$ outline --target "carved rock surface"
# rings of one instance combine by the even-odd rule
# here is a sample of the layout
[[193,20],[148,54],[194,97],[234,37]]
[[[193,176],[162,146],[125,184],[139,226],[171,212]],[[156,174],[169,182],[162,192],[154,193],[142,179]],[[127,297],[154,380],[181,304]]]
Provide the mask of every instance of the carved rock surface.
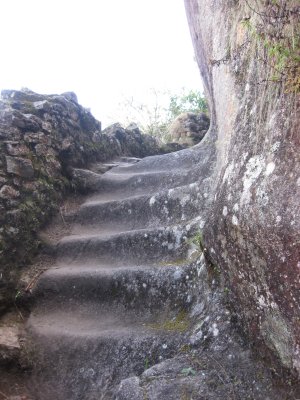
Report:
[[[266,400],[281,400],[285,394],[295,394],[294,387],[277,386],[272,378],[271,370],[258,360],[253,359],[248,345],[237,332],[233,316],[227,307],[219,271],[201,251],[201,239],[198,229],[203,226],[211,200],[206,194],[211,182],[212,167],[214,163],[213,144],[207,144],[201,149],[189,149],[163,156],[146,157],[140,161],[130,159],[101,175],[83,170],[81,176],[90,182],[93,192],[68,221],[71,225],[70,234],[59,241],[54,248],[53,264],[39,279],[33,287],[31,298],[31,314],[27,324],[26,347],[33,368],[28,378],[28,388],[33,399],[44,400],[93,400],[101,398],[109,400],[205,399],[220,400],[224,398]],[[194,181],[200,175],[203,182]]]
[[[258,345],[266,346],[284,367],[300,371],[300,211],[299,203],[300,193],[300,177],[299,94],[291,91],[286,81],[273,83],[268,79],[274,73],[272,58],[267,58],[263,44],[247,27],[248,20],[253,30],[264,29],[277,8],[272,2],[259,2],[185,0],[188,19],[198,64],[203,78],[212,116],[210,139],[215,138],[217,144],[216,163],[214,174],[214,184],[209,195],[214,200],[203,230],[205,244],[212,258],[226,276],[228,286],[232,294],[232,302],[250,338]],[[299,15],[287,20],[286,30],[299,22]],[[290,1],[278,6],[293,9],[300,4]],[[282,31],[278,24],[277,34]]]

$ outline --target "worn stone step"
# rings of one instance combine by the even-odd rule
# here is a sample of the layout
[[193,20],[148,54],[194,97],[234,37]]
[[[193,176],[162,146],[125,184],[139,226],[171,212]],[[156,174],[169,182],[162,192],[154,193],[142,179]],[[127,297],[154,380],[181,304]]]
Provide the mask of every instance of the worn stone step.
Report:
[[112,230],[125,230],[138,229],[146,226],[151,227],[181,223],[198,215],[203,203],[203,195],[199,190],[199,186],[195,184],[192,184],[163,191],[154,195],[149,194],[132,197],[127,199],[110,201],[90,200],[82,205],[73,220],[74,224],[73,233],[96,230],[100,232],[101,229]]
[[[151,172],[163,171],[173,171],[177,169],[181,170],[192,169],[196,169],[199,164],[199,161],[203,162],[203,164],[210,165],[213,160],[211,154],[211,150],[212,144],[204,141],[201,142],[201,147],[197,147],[186,149],[176,152],[170,153],[165,156],[160,156],[160,155],[148,157],[143,158],[139,163],[127,166],[123,171],[129,172],[131,171],[135,173],[153,171]],[[113,171],[122,173],[121,169],[117,168]]]
[[[198,264],[190,258],[190,243],[187,238],[192,236],[203,222],[195,217],[203,207],[198,183],[188,184],[194,179],[190,170],[194,162],[183,155],[183,166],[178,161],[174,168],[157,164],[153,170],[143,168],[154,160],[146,159],[132,165],[126,165],[120,160],[120,165],[100,176],[93,173],[90,188],[97,191],[80,207],[72,221],[72,235],[62,239],[56,247],[57,259],[55,266],[41,276],[32,294],[34,310],[28,324],[28,347],[34,355],[35,363],[32,384],[36,399],[81,399],[85,400],[114,399],[113,392],[122,378],[140,374],[151,365],[172,356],[182,345],[186,345],[186,333],[196,313],[203,313],[212,296],[199,283],[200,278]],[[174,162],[177,156],[171,156]],[[194,309],[192,303],[198,303]]]
[[180,262],[153,266],[147,265],[126,267],[118,267],[106,265],[82,266],[63,266],[49,269],[41,277],[32,294],[35,303],[50,301],[56,301],[60,306],[71,301],[92,301],[114,307],[118,305],[126,310],[135,310],[136,315],[141,313],[154,312],[154,310],[188,308],[194,297],[198,294],[199,288],[197,283],[198,277],[198,265],[187,263]]
[[93,235],[72,235],[64,238],[57,244],[57,255],[60,262],[84,265],[93,262],[113,262],[113,264],[121,263],[125,265],[130,265],[133,261],[137,265],[147,262],[165,262],[169,260],[182,259],[186,257],[187,251],[187,231],[177,226],[172,227],[148,229],[144,229],[122,232],[113,234],[102,232],[101,235],[97,234]]
[[141,172],[135,173],[121,172],[122,168],[118,168],[117,173],[114,169],[102,175],[97,183],[95,187],[101,193],[99,197],[101,198],[102,193],[107,195],[114,193],[114,199],[118,199],[127,198],[136,195],[155,193],[166,188],[166,187],[171,188],[183,185],[193,181],[189,170],[179,170],[151,172]]
[[45,400],[86,400],[111,398],[111,392],[112,382],[119,382],[128,375],[139,374],[152,365],[164,359],[171,357],[185,341],[185,329],[169,330],[164,327],[164,320],[138,320],[133,316],[126,316],[104,311],[90,304],[84,307],[77,305],[61,311],[47,310],[47,313],[40,311],[32,314],[28,324],[28,339],[27,348],[34,353],[33,362],[35,366],[35,372],[31,380],[32,390],[37,398]]
[[[118,304],[107,304],[92,300],[88,300],[84,302],[77,300],[62,303],[63,307],[57,307],[57,302],[54,298],[48,301],[42,301],[38,306],[34,308],[29,319],[27,327],[28,332],[34,332],[51,336],[74,337],[105,337],[115,330],[115,336],[119,337],[121,331],[131,330],[137,333],[142,332],[153,335],[176,331],[183,332],[189,320],[188,311],[179,305],[176,307],[157,310],[147,313],[136,314],[134,310],[130,310],[124,311],[124,308]],[[177,320],[178,326],[170,322]]]

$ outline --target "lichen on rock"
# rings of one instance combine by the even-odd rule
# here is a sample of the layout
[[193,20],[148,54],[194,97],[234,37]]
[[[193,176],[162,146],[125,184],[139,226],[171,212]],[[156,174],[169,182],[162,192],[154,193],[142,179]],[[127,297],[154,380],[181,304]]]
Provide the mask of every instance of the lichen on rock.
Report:
[[[278,59],[283,57],[283,45],[289,43],[288,35],[299,31],[299,3],[294,1],[221,1],[217,2],[185,0],[187,13],[196,56],[203,79],[212,117],[211,132],[217,139],[217,167],[215,171],[215,186],[210,194],[215,200],[210,212],[209,221],[203,232],[207,247],[215,250],[213,257],[227,278],[227,284],[232,294],[232,304],[237,311],[248,337],[266,353],[272,354],[281,364],[290,369],[296,369],[300,374],[299,363],[300,330],[299,319],[300,300],[299,271],[300,248],[299,187],[296,183],[299,178],[300,159],[299,154],[299,95],[289,87],[289,59],[279,66]],[[300,41],[288,49],[291,57]],[[278,53],[272,53],[269,46],[277,46]],[[276,68],[279,79],[272,79]]]

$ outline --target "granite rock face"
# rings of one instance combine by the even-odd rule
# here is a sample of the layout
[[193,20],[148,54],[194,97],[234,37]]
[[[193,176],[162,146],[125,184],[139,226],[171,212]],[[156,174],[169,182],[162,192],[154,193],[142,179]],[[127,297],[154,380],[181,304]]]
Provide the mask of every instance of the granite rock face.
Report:
[[101,125],[88,110],[79,105],[75,93],[65,93],[61,95],[41,95],[25,89],[20,91],[3,90],[0,104],[0,314],[16,294],[15,285],[18,274],[38,245],[36,234],[40,227],[58,207],[64,193],[77,184],[72,168],[77,167],[84,168],[96,161],[105,161],[122,155],[138,157],[155,154],[160,151],[155,139],[142,134],[131,126],[126,130],[118,125],[118,129],[112,129],[106,134],[101,132]]
[[204,241],[211,258],[220,268],[226,279],[226,284],[230,291],[232,302],[248,335],[255,343],[269,349],[269,355],[273,355],[283,366],[300,371],[300,213],[299,200],[300,196],[299,107],[299,94],[292,91],[289,79],[282,73],[280,81],[272,82],[274,58],[268,57],[259,35],[250,32],[265,28],[262,20],[267,24],[271,15],[289,10],[285,21],[279,18],[276,27],[278,34],[285,35],[288,29],[299,27],[299,16],[296,12],[298,2],[261,2],[258,9],[257,2],[194,0],[185,0],[188,19],[198,64],[203,78],[212,118],[210,137],[216,139],[217,159],[214,175],[214,183],[209,196],[214,200],[203,231]]

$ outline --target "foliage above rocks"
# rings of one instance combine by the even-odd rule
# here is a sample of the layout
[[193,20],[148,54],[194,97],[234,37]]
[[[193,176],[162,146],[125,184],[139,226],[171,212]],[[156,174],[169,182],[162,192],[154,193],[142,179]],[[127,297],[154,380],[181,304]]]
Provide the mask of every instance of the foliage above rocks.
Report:
[[[209,114],[207,101],[203,94],[197,90],[190,90],[183,88],[178,92],[173,92],[152,89],[149,95],[149,99],[147,105],[132,97],[124,99],[119,105],[120,108],[118,120],[125,120],[128,125],[132,120],[136,122],[140,129],[145,133],[159,139],[164,143],[176,143],[175,138],[170,133],[171,125],[176,118],[181,114],[186,113],[193,113],[199,115],[203,114],[207,115]],[[124,116],[124,108],[126,111],[126,116]]]
[[283,83],[287,92],[291,92],[300,93],[300,17],[299,19],[300,11],[299,1],[295,0],[263,0],[253,4],[246,0],[247,7],[252,14],[243,20],[243,25],[248,29],[251,34],[251,38],[257,42],[260,46],[259,55],[259,61],[269,66],[270,72],[270,81]]

